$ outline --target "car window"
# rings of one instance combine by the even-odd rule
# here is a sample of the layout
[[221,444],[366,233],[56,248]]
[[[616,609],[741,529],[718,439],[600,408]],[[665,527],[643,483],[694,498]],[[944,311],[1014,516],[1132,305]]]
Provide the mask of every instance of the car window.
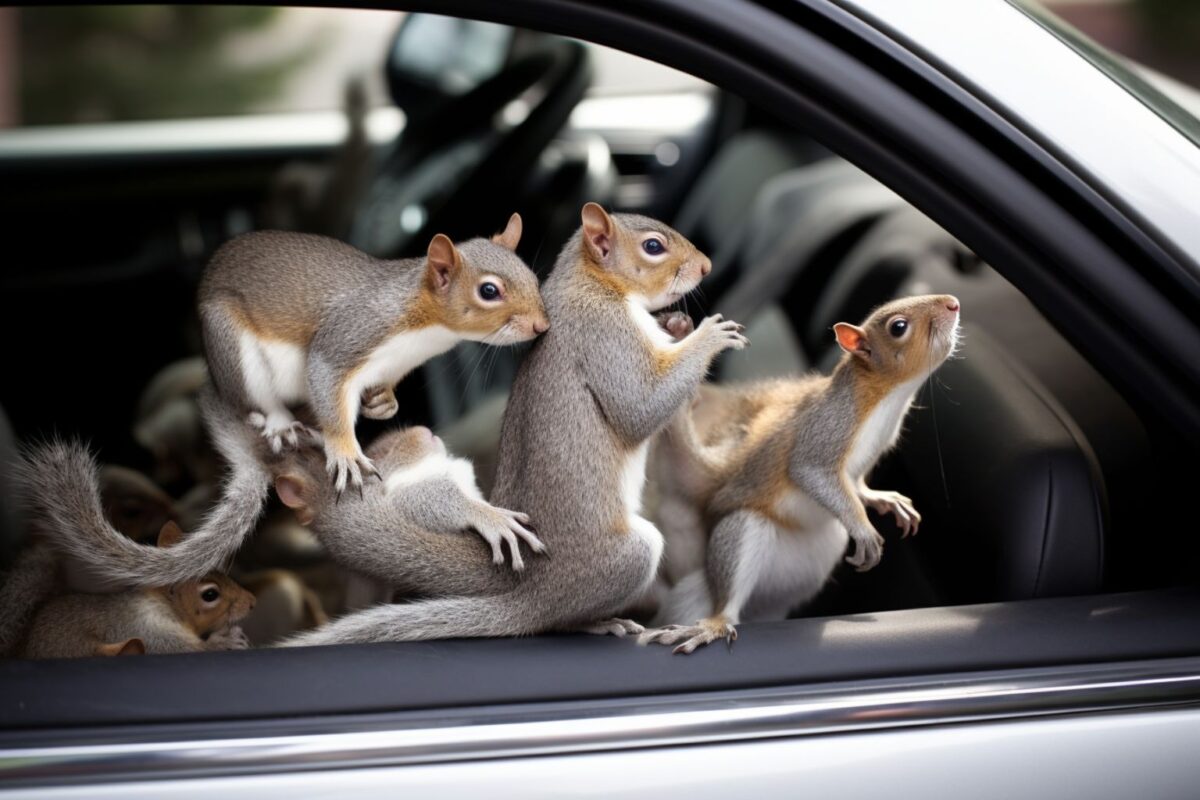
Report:
[[[378,10],[185,5],[163,6],[34,6],[0,9],[0,128],[332,110],[341,107],[347,81],[361,80],[370,107],[390,104],[383,67],[386,51],[405,13]],[[408,37],[434,46],[404,48],[407,67],[449,75],[464,86],[493,72],[506,53],[508,28],[479,22],[467,26],[459,48],[427,39],[447,27],[435,24],[413,26]],[[597,93],[638,93],[694,89],[704,83],[672,69],[612,49],[593,47]],[[445,53],[470,53],[452,69],[437,57]]]
[[1047,0],[1043,5],[1033,1],[1015,0],[1018,6],[1196,144],[1200,145],[1200,53],[1197,43],[1200,32],[1200,4],[1170,0],[1133,0],[1119,3],[1072,0]]

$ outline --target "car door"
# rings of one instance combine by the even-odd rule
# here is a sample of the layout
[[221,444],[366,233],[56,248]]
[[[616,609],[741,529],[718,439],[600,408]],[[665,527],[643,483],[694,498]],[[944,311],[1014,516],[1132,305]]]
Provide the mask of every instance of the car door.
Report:
[[[1200,595],[1190,578],[1135,591],[1102,590],[1078,596],[818,617],[746,626],[732,652],[717,645],[686,659],[617,640],[567,636],[360,646],[116,661],[3,664],[0,778],[12,796],[171,796],[406,791],[532,797],[616,792],[648,796],[812,793],[827,797],[926,792],[932,795],[1125,795],[1137,790],[1185,797],[1198,775],[1187,750],[1200,728]],[[925,15],[912,4],[650,0],[602,6],[550,0],[515,0],[501,7],[471,0],[446,0],[438,11],[537,27],[629,49],[699,75],[772,110],[877,178],[960,239],[1012,283],[1141,415],[1156,445],[1163,497],[1182,497],[1193,483],[1200,418],[1200,318],[1195,213],[1200,157],[1185,136],[1102,74],[1017,8],[1004,2],[941,3]],[[1074,92],[1076,122],[1105,104],[1119,104],[1120,154],[1076,147],[1082,130],[1011,101],[1016,92],[1042,93],[1043,106]],[[998,28],[1022,41],[1027,82],[1044,67],[1063,80],[1001,84],[993,34]],[[1151,551],[1167,529],[1185,559],[1196,552],[1187,527],[1168,507],[1157,507],[1137,539]]]

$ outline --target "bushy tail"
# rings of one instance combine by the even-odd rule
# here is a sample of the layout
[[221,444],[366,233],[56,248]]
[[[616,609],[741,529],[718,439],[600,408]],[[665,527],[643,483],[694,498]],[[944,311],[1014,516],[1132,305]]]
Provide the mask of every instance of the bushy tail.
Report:
[[351,613],[321,627],[289,638],[278,645],[285,647],[426,640],[456,638],[498,637],[527,635],[539,632],[536,622],[526,605],[512,593],[496,596],[441,598],[406,603],[382,605]]
[[36,540],[29,544],[19,556],[9,571],[0,578],[0,657],[12,657],[17,655],[16,650],[24,637],[36,611],[57,589],[59,560],[57,552],[47,542]]
[[226,565],[258,520],[266,500],[271,476],[257,458],[255,434],[223,403],[218,400],[210,385],[201,395],[201,407],[215,446],[230,465],[220,500],[200,527],[172,548],[159,548],[137,544],[113,528],[103,516],[96,462],[87,447],[78,441],[55,440],[26,451],[14,471],[20,492],[36,528],[59,549],[75,556],[106,580],[128,585],[162,586],[196,578]]

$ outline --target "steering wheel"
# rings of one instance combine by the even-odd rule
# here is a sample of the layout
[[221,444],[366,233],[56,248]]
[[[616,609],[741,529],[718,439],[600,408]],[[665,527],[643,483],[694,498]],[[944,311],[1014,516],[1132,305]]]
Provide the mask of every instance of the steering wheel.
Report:
[[353,219],[348,241],[376,257],[394,257],[419,251],[435,232],[447,233],[454,240],[479,235],[514,211],[515,193],[543,150],[566,123],[570,113],[590,83],[590,64],[585,46],[571,40],[552,40],[517,58],[492,77],[424,115],[413,116],[368,183]]

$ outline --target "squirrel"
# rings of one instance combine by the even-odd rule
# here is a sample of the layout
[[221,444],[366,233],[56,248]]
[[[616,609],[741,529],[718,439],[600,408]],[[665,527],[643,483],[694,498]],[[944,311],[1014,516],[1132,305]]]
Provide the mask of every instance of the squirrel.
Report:
[[[211,650],[244,649],[248,644],[237,624],[254,606],[254,596],[219,572],[166,587],[154,587],[102,595],[84,594],[63,595],[47,602],[35,615],[26,638],[23,654],[24,658],[54,658],[188,652]],[[158,546],[168,548],[180,540],[182,532],[174,522],[166,522],[159,535]]]
[[[862,572],[873,568],[882,556],[883,539],[867,519],[866,508],[894,516],[905,536],[916,532],[921,519],[910,499],[896,492],[868,489],[865,476],[898,438],[901,424],[921,383],[954,352],[958,341],[959,301],[950,294],[899,299],[875,309],[861,326],[840,322],[833,327],[844,354],[832,374],[706,388],[696,409],[679,413],[662,438],[668,457],[658,461],[663,486],[700,510],[693,518],[705,526],[700,532],[678,534],[705,540],[704,567],[684,577],[672,588],[656,620],[640,641],[677,645],[675,653],[688,653],[718,638],[736,639],[736,624],[743,618],[780,619],[821,590],[851,541],[856,548],[845,560]],[[697,432],[695,417],[706,420],[702,433]]]
[[200,393],[200,404],[214,445],[229,464],[220,500],[200,527],[168,550],[135,542],[121,533],[105,518],[98,467],[87,447],[78,441],[54,440],[25,450],[14,466],[14,477],[34,531],[53,545],[56,550],[86,564],[93,577],[104,584],[151,587],[174,585],[219,570],[233,555],[256,524],[266,502],[272,475],[261,462],[257,450],[259,439],[216,396],[210,385]]
[[426,551],[427,568],[457,569],[463,577],[463,590],[409,603],[379,606],[345,616],[290,641],[296,645],[465,637],[512,636],[559,630],[621,635],[643,631],[637,623],[612,617],[653,580],[662,548],[661,533],[639,514],[648,441],[695,392],[715,356],[726,349],[746,347],[742,326],[717,316],[706,318],[694,331],[678,342],[652,314],[688,294],[711,269],[710,261],[679,233],[660,222],[638,215],[610,214],[591,202],[581,210],[581,227],[566,244],[542,290],[551,325],[521,363],[503,422],[493,503],[531,513],[551,555],[532,561],[521,577],[462,567],[462,552]]
[[199,311],[210,374],[222,398],[244,414],[276,452],[317,433],[294,417],[288,406],[309,403],[323,439],[328,470],[340,494],[348,483],[360,489],[364,472],[379,475],[356,441],[354,425],[360,413],[371,419],[390,419],[399,410],[393,388],[408,372],[465,339],[494,344],[513,344],[534,338],[549,327],[534,274],[515,253],[522,230],[521,216],[513,213],[503,233],[454,245],[444,234],[433,236],[424,259],[380,260],[337,240],[310,234],[271,231],[249,232],[219,247],[202,277],[199,289]]
[[[424,426],[386,431],[366,448],[367,455],[377,464],[384,479],[367,484],[362,495],[350,494],[340,499],[324,476],[323,454],[312,448],[302,448],[285,455],[275,464],[275,489],[282,502],[294,512],[298,521],[314,532],[334,560],[360,574],[388,585],[390,593],[406,596],[494,594],[512,589],[526,566],[518,545],[522,541],[536,554],[545,550],[525,515],[488,505],[477,488],[471,462],[448,455],[443,441]],[[508,544],[513,570],[489,569],[504,562],[502,543]],[[309,636],[324,636],[320,629]]]

